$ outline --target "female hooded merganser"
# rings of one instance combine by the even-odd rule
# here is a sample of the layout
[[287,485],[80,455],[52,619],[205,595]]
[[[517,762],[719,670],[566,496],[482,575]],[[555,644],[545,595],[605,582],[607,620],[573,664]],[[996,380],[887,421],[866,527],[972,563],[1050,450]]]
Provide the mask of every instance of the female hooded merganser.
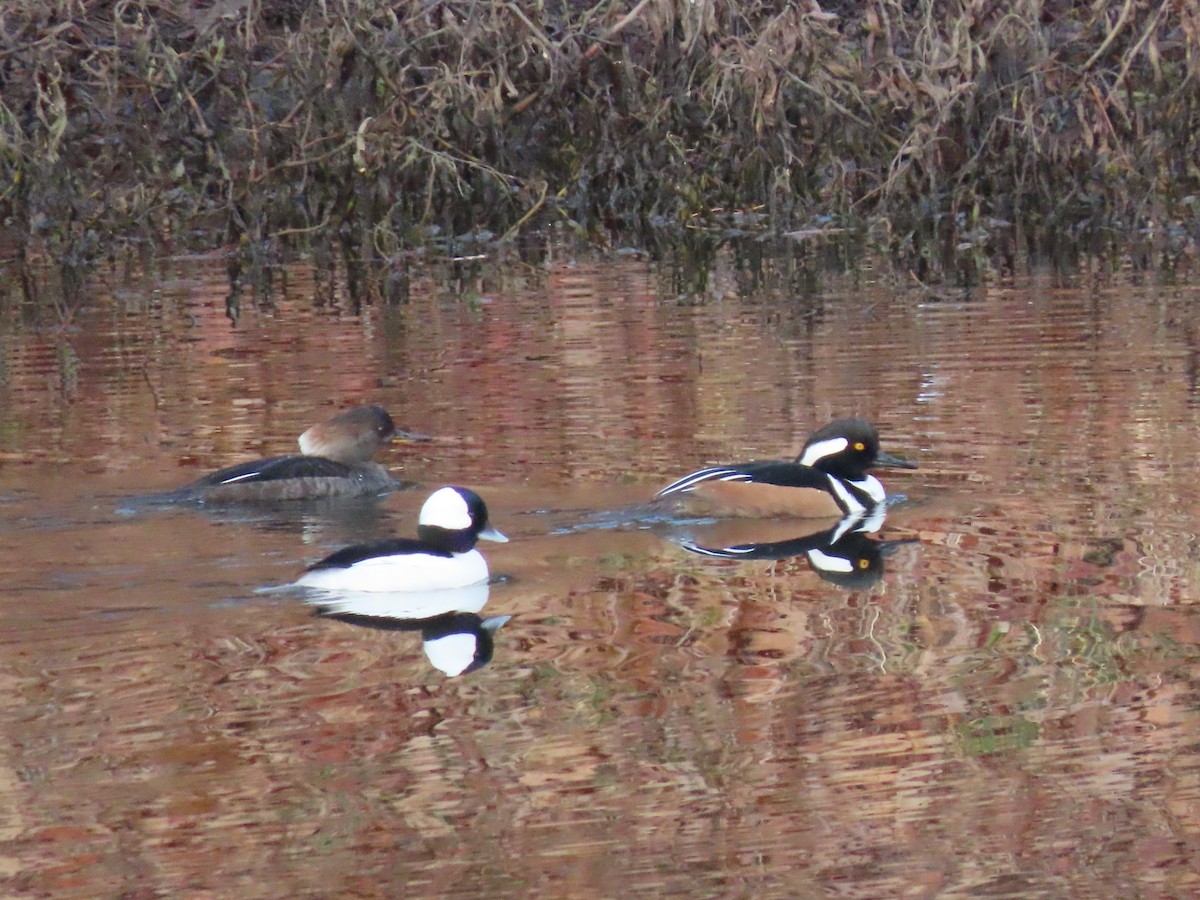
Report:
[[443,487],[432,494],[420,509],[417,539],[395,538],[347,547],[310,566],[294,584],[329,591],[367,591],[392,592],[455,589],[486,582],[489,576],[485,558],[474,548],[478,539],[507,542],[507,538],[489,524],[487,509],[482,499],[472,491],[459,487]]
[[420,436],[399,431],[386,411],[378,406],[364,406],[347,410],[306,430],[299,438],[301,454],[269,458],[235,465],[210,474],[178,490],[162,496],[170,500],[226,503],[373,496],[389,492],[399,485],[382,465],[372,461],[373,454],[394,439],[421,440]]
[[874,465],[916,469],[917,465],[882,451],[876,429],[863,419],[849,418],[834,421],[812,434],[795,461],[762,461],[706,468],[682,477],[657,493],[655,500],[688,493],[701,498],[711,510],[732,514],[766,516],[789,516],[805,518],[840,517],[860,514],[886,502],[882,484],[866,471]]

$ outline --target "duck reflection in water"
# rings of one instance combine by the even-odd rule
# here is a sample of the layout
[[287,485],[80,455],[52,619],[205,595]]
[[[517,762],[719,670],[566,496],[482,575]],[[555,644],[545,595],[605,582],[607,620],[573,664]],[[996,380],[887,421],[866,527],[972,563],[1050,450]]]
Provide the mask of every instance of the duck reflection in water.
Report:
[[435,668],[451,677],[477,670],[491,661],[494,650],[494,634],[512,617],[503,615],[484,618],[479,614],[488,600],[489,584],[483,583],[455,589],[385,592],[325,591],[313,592],[306,599],[320,616],[356,626],[383,630],[421,633],[425,655]]
[[847,516],[832,526],[782,539],[782,533],[803,531],[806,523],[792,521],[785,524],[777,521],[766,531],[764,522],[748,520],[730,520],[669,537],[686,550],[701,555],[734,560],[779,560],[803,555],[813,570],[822,579],[849,590],[865,589],[876,583],[883,576],[885,559],[904,544],[919,543],[916,539],[876,540],[867,536],[882,527],[886,508],[881,506],[870,513]]
[[308,567],[294,585],[307,589],[306,599],[322,615],[358,625],[389,630],[421,631],[427,657],[436,668],[451,676],[478,669],[492,658],[494,632],[508,620],[508,615],[484,619],[478,615],[488,599],[489,572],[486,560],[475,548],[479,539],[507,543],[507,538],[490,524],[487,506],[477,493],[463,487],[447,486],[432,493],[419,512],[417,538],[392,538],[344,548]]
[[302,453],[256,460],[221,469],[175,491],[154,496],[156,501],[169,503],[234,504],[380,496],[408,485],[393,478],[383,466],[373,460],[375,453],[394,441],[411,442],[429,440],[424,436],[399,430],[385,410],[378,406],[360,406],[342,412],[306,430],[297,440]]

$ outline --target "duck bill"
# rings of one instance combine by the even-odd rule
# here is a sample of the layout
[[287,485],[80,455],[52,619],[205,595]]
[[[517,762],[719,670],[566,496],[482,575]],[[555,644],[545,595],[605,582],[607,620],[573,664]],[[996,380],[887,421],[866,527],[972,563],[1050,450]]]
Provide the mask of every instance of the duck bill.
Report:
[[484,619],[481,623],[481,627],[486,631],[490,633],[494,633],[511,619],[511,615],[500,615]]
[[433,440],[431,436],[423,434],[397,429],[391,439],[391,442],[400,444],[429,442]]
[[875,542],[880,553],[884,557],[889,557],[902,547],[914,544],[919,544],[921,540],[914,538],[898,539],[884,540]]
[[881,450],[872,466],[881,467],[887,467],[909,469],[914,470],[919,468],[916,463],[908,461]]
[[495,528],[489,525],[478,533],[478,538],[495,542],[503,543],[508,542],[508,538]]

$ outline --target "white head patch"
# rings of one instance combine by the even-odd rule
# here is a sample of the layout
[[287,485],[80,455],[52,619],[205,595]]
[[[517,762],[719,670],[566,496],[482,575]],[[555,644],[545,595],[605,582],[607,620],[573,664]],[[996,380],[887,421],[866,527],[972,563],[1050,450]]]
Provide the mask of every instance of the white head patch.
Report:
[[443,487],[432,494],[422,507],[419,516],[419,524],[438,527],[449,530],[467,530],[473,526],[470,510],[464,498],[453,487]]
[[819,550],[812,550],[807,554],[813,565],[821,571],[849,574],[855,570],[850,560],[840,557],[826,554]]
[[828,481],[831,488],[843,505],[848,515],[858,515],[865,512],[865,508],[853,493],[847,489],[844,483],[839,479],[832,476],[828,476]]
[[849,441],[843,437],[836,437],[814,443],[807,447],[799,461],[801,465],[813,466],[820,460],[844,451],[848,447]]
[[445,674],[452,677],[460,674],[473,662],[477,646],[475,635],[466,633],[457,633],[424,642],[424,650],[431,664]]

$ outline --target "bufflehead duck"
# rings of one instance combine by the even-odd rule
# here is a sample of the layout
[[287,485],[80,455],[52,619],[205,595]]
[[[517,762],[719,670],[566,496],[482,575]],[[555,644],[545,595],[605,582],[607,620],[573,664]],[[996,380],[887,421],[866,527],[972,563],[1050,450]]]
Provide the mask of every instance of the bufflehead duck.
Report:
[[510,620],[511,616],[503,615],[483,618],[473,613],[459,613],[426,621],[421,629],[424,653],[431,664],[448,676],[452,677],[477,670],[491,661],[494,651],[494,635],[497,630]]
[[761,461],[705,468],[684,476],[658,492],[655,501],[686,494],[701,498],[711,509],[730,514],[810,518],[839,517],[861,514],[887,502],[883,486],[874,476],[867,474],[868,468],[881,466],[916,469],[917,465],[883,451],[875,428],[864,419],[850,418],[835,421],[812,433],[796,461]]
[[320,591],[308,599],[316,608],[320,616],[356,626],[389,631],[420,631],[425,653],[430,663],[445,674],[451,677],[473,671],[487,664],[494,654],[494,633],[510,619],[509,615],[483,617],[479,614],[488,600],[489,585],[485,582],[461,588],[429,591],[377,592],[346,591],[338,592]]
[[421,507],[416,539],[393,538],[345,548],[310,566],[295,584],[330,591],[368,591],[393,592],[453,589],[486,582],[489,576],[485,558],[474,548],[478,539],[507,542],[507,538],[489,524],[487,508],[480,496],[466,488],[448,486],[435,491]]
[[390,492],[400,485],[383,466],[371,460],[375,453],[395,439],[422,440],[422,436],[399,431],[386,411],[378,406],[361,406],[344,411],[324,422],[310,427],[298,438],[301,454],[275,457],[243,463],[219,470],[161,498],[170,500],[227,503],[374,496]]

